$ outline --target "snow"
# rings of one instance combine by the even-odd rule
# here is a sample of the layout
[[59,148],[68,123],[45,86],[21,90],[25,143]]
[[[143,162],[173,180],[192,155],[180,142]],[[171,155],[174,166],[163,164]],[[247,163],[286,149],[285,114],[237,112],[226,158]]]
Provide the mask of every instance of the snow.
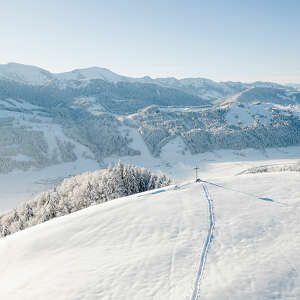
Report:
[[62,80],[83,80],[100,79],[111,82],[117,82],[122,80],[127,77],[125,77],[121,76],[105,68],[93,67],[89,68],[83,69],[77,69],[70,72],[61,73],[55,74],[56,78]]
[[[253,175],[219,179],[213,182],[222,187],[208,185],[215,205],[216,228],[214,238],[214,242],[209,253],[206,265],[206,273],[201,288],[201,296],[206,299],[298,299],[300,295],[300,281],[298,276],[300,269],[300,255],[298,250],[300,245],[299,222],[300,195],[297,182],[300,178],[298,173],[276,173],[251,176]],[[263,201],[262,198],[272,199],[273,202]]]
[[[22,100],[15,101],[17,100],[13,99],[7,99],[5,100],[10,102],[8,103],[7,101],[6,104],[9,105],[7,106],[12,108],[15,107],[24,110],[37,110],[42,109],[39,106],[33,105],[29,103]],[[1,103],[2,105],[2,102]]]
[[41,123],[42,122],[49,123],[50,119],[46,114],[46,113],[41,111],[41,107],[37,106],[21,100],[17,101],[13,99],[0,99],[0,109],[1,115],[0,119],[7,118],[13,119],[14,127],[20,126],[18,127],[23,127],[23,126],[31,128],[38,127],[37,122]]
[[[156,172],[162,172],[172,177],[178,182],[192,179],[194,175],[192,170],[196,165],[200,168],[199,172],[200,176],[211,177],[226,175],[235,175],[248,169],[265,165],[279,164],[284,165],[297,162],[299,158],[300,147],[276,148],[268,149],[263,152],[259,150],[249,149],[239,150],[223,150],[193,155],[187,149],[181,137],[176,137],[163,147],[161,152],[160,157],[153,157],[146,146],[141,136],[135,128],[124,126],[120,129],[133,140],[130,147],[141,152],[141,155],[120,157],[122,161],[146,168]],[[31,198],[39,192],[49,189],[60,182],[63,178],[79,174],[86,171],[93,171],[100,168],[99,164],[93,159],[93,154],[84,146],[73,140],[68,139],[63,132],[61,126],[51,123],[46,117],[36,116],[43,123],[34,123],[28,121],[31,116],[23,115],[23,120],[18,112],[1,111],[6,114],[1,117],[15,117],[14,123],[20,126],[28,126],[35,130],[43,131],[49,147],[49,153],[55,150],[51,145],[55,145],[55,138],[57,137],[63,141],[71,141],[75,146],[74,151],[77,157],[77,161],[65,163],[48,167],[40,170],[32,170],[25,172],[20,171],[0,175],[0,211],[2,211],[13,208],[20,202]],[[103,166],[118,162],[120,156],[112,156],[105,159]]]
[[7,78],[5,79],[13,80],[29,84],[37,85],[44,84],[48,82],[52,79],[52,74],[49,72],[40,68],[33,66],[26,65],[15,63],[10,63],[6,64],[1,64],[0,67],[0,77]]
[[[123,198],[88,208],[64,217],[58,218],[15,234],[0,240],[0,255],[6,258],[0,261],[1,299],[172,299],[192,299],[200,266],[203,265],[203,276],[200,277],[198,299],[220,300],[225,299],[298,299],[300,295],[300,255],[298,250],[300,244],[299,225],[300,193],[298,187],[300,173],[282,173],[219,177],[204,183],[187,183]],[[205,184],[213,205],[214,220],[215,226],[206,259],[202,264],[204,245],[208,237],[210,225],[208,205],[203,188]],[[273,199],[272,203],[262,199]]]
[[[185,145],[181,137],[176,137],[163,147],[159,157],[153,157],[146,146],[140,134],[133,128],[123,126],[124,135],[128,132],[129,137],[132,138],[131,148],[141,151],[141,155],[137,156],[127,156],[121,157],[122,162],[131,163],[138,166],[145,167],[154,171],[164,173],[170,176],[179,182],[183,180],[192,180],[194,175],[192,170],[196,166],[200,167],[199,172],[200,176],[211,177],[230,175],[235,175],[250,168],[257,167],[268,164],[279,164],[283,165],[299,161],[300,146],[281,148],[270,148],[263,151],[255,149],[231,150],[221,150],[192,155]],[[104,160],[106,165],[118,162],[120,158],[112,156]]]
[[[190,186],[188,192],[194,194],[200,190],[198,197],[186,198],[186,187],[174,191],[174,187],[163,189],[160,194],[150,192],[109,202],[102,205],[91,207],[63,218],[59,218],[16,234],[0,241],[0,253],[7,256],[0,263],[0,278],[1,282],[0,295],[1,299],[127,299],[182,299],[181,295],[190,295],[193,278],[199,252],[207,231],[206,216],[206,203],[199,200],[201,193],[199,186]],[[196,231],[192,228],[201,228]],[[12,251],[7,252],[12,247]]]
[[202,183],[202,187],[205,193],[205,197],[208,202],[209,218],[209,227],[207,236],[203,247],[201,253],[200,261],[198,269],[196,278],[194,282],[194,288],[193,293],[191,297],[191,300],[195,300],[199,298],[200,288],[201,282],[203,279],[208,252],[212,244],[213,240],[213,236],[215,225],[214,206],[213,201],[210,196],[206,185]]
[[0,77],[7,79],[16,81],[28,84],[37,85],[42,85],[46,84],[55,79],[62,80],[83,80],[100,79],[105,80],[111,82],[116,82],[127,79],[125,77],[117,74],[105,68],[94,67],[82,69],[78,69],[68,72],[53,74],[48,71],[38,67],[27,65],[20,64],[16,63],[9,63],[0,65]]
[[[300,209],[299,172],[274,172],[259,174],[242,174],[248,171],[268,166],[269,171],[279,170],[278,166],[290,166],[299,161],[300,147],[233,150],[223,150],[192,155],[179,135],[163,146],[159,157],[153,157],[136,128],[123,126],[120,130],[132,140],[130,146],[142,155],[121,157],[123,161],[164,173],[174,178],[177,185],[116,200],[89,208],[30,228],[0,240],[0,299],[194,299],[264,299],[300,299],[300,246],[299,217]],[[89,149],[66,136],[61,125],[56,124],[37,106],[15,99],[0,99],[1,113],[0,124],[4,126],[41,131],[49,148],[49,156],[55,154],[57,139],[74,144],[74,152],[78,159],[73,162],[62,162],[62,157],[58,156],[58,164],[38,170],[18,171],[0,175],[0,211],[11,209],[21,202],[60,183],[64,178],[84,172],[99,169],[99,165]],[[45,84],[54,79],[61,79],[60,86],[71,84],[64,81],[102,79],[110,82],[127,81],[148,82],[199,88],[207,98],[215,98],[223,94],[231,95],[231,88],[221,83],[223,91],[219,93],[217,89],[221,84],[204,79],[191,79],[177,80],[173,78],[153,80],[149,78],[135,79],[120,76],[106,69],[96,67],[58,74],[52,74],[40,68],[12,63],[0,66],[0,77],[28,84]],[[279,108],[286,114],[293,113],[300,116],[299,105],[284,106],[279,104],[262,103],[258,105],[237,102],[242,93],[221,101],[229,108],[225,120],[230,124],[248,126],[259,120],[263,124],[269,123],[272,117],[272,108]],[[79,97],[74,99],[74,106],[96,115],[105,110],[94,97]],[[203,107],[173,107],[159,108],[167,112],[181,112],[202,111]],[[4,154],[18,161],[30,161],[31,157],[17,152]],[[193,179],[195,166],[199,166],[200,183],[182,182]],[[104,159],[104,164],[116,163],[120,156],[112,156]],[[287,92],[288,98],[279,94],[274,96],[283,100],[295,100],[295,96]],[[213,87],[204,93],[206,86]]]
[[[175,178],[177,185],[116,200],[38,225],[0,240],[0,255],[6,258],[0,261],[0,299],[175,299],[207,299],[298,299],[300,295],[299,286],[300,259],[298,251],[300,245],[299,224],[300,195],[299,186],[300,173],[294,172],[236,175],[250,168],[266,165],[279,164],[287,165],[298,161],[300,147],[275,148],[264,151],[249,149],[239,150],[227,150],[191,155],[180,136],[176,137],[163,147],[160,157],[153,157],[135,128],[124,126],[120,129],[132,139],[131,147],[141,151],[141,156],[122,157],[123,161],[146,167],[157,172],[163,172]],[[71,163],[65,163],[38,170],[0,175],[0,210],[4,211],[37,193],[60,183],[63,178],[86,171],[99,169],[99,165],[92,159],[84,158],[83,152],[87,151],[86,147],[76,144],[75,152],[79,159]],[[213,234],[209,234],[210,222],[207,198],[203,189],[203,183],[177,183],[194,178],[193,168],[197,165],[200,169],[199,175],[204,181],[213,204],[214,226]],[[48,123],[43,119],[44,123],[35,125],[44,132],[50,145],[56,136],[63,140],[68,140],[58,125]],[[104,160],[107,164],[118,161],[120,157],[111,157]],[[25,126],[31,126],[27,120],[17,119]],[[18,113],[9,111],[7,117]],[[209,240],[209,246],[203,247]]]
[[98,115],[105,111],[106,111],[104,107],[101,104],[97,103],[96,99],[97,98],[89,96],[91,97],[83,97],[75,98],[73,108],[83,108],[87,111],[94,115]]
[[8,174],[0,174],[0,212],[2,212],[13,208],[21,202],[32,199],[36,195],[41,192],[49,189],[57,185],[65,178],[79,174],[88,171],[99,170],[99,164],[93,160],[83,158],[79,158],[77,161],[55,165],[38,170],[30,170],[25,172],[19,171],[12,172]]
[[[9,115],[13,114],[18,118],[14,122],[24,126],[29,126],[33,129],[44,132],[44,137],[49,147],[48,151],[50,156],[57,150],[56,141],[57,137],[60,141],[71,142],[75,145],[74,152],[78,159],[73,162],[62,162],[42,169],[30,170],[25,172],[21,171],[16,171],[6,174],[0,174],[0,212],[10,209],[14,207],[21,202],[30,199],[39,192],[44,191],[60,183],[64,178],[76,175],[88,171],[93,171],[99,169],[99,165],[93,158],[94,156],[88,148],[66,137],[60,125],[46,122],[40,123],[36,123],[28,122],[26,118],[23,120],[19,117],[17,113],[10,112]],[[30,159],[22,154],[21,155],[11,157],[16,160],[28,161]],[[38,117],[41,119],[45,120],[43,117]]]
[[28,156],[20,154],[16,154],[18,155],[13,156],[14,160],[19,161],[32,161],[32,159]]
[[197,112],[202,111],[206,109],[208,109],[203,106],[190,106],[178,107],[171,106],[167,107],[160,107],[159,109],[160,111],[169,112]]
[[[27,128],[33,131],[43,132],[43,136],[48,146],[48,155],[51,159],[55,152],[60,153],[57,148],[57,139],[63,142],[68,142],[74,145],[73,151],[77,158],[75,162],[62,162],[62,157],[58,156],[59,163],[42,169],[30,170],[24,172],[20,171],[16,171],[6,174],[0,174],[0,212],[13,208],[22,201],[31,199],[35,195],[40,192],[51,188],[61,182],[64,178],[79,174],[86,171],[91,171],[99,169],[99,164],[95,161],[94,156],[90,150],[85,146],[67,137],[64,133],[61,125],[53,123],[51,119],[42,115],[38,110],[40,107],[21,101],[6,99],[7,101],[0,101],[0,104],[9,105],[15,108],[21,109],[20,113],[17,111],[1,110],[1,115],[0,122],[9,122],[11,127],[18,128]],[[17,161],[29,161],[33,158],[21,154],[9,157]],[[22,110],[28,110],[25,114]]]
[[[133,128],[126,126],[124,126],[119,129],[126,135],[127,133],[130,139],[131,137],[132,141],[130,145],[133,149],[138,150],[140,151],[141,155],[137,156],[126,156],[121,158],[123,162],[134,164],[138,166],[142,166],[148,168],[154,167],[158,167],[160,162],[160,161],[153,157],[144,142],[142,137],[135,128]],[[108,158],[104,159],[105,164],[108,165],[116,163],[120,158],[119,156],[113,156]]]
[[230,108],[230,109],[226,116],[226,121],[230,124],[236,125],[238,126],[240,122],[244,125],[248,125],[249,126],[253,125],[254,120],[247,111],[243,108],[239,107],[235,104],[233,104]]
[[239,126],[239,123],[241,123],[245,126],[252,126],[254,122],[254,121],[257,117],[263,125],[270,122],[272,117],[272,113],[271,108],[275,107],[271,104],[262,103],[257,105],[250,104],[242,104],[242,106],[239,104],[234,103],[229,106],[229,110],[226,116],[226,120],[229,124],[233,124],[234,125]]
[[7,64],[0,64],[0,77],[7,79],[16,81],[28,84],[37,85],[43,85],[48,83],[51,81],[56,79],[64,81],[65,80],[85,80],[100,79],[111,82],[125,81],[130,81],[135,79],[119,75],[105,68],[95,67],[86,68],[80,69],[76,69],[72,71],[68,72],[58,73],[55,74],[41,68],[34,66],[27,65],[16,63],[9,63]]
[[296,116],[300,117],[300,105],[290,105],[284,106],[277,104],[274,105],[274,106],[279,109],[283,111],[283,114],[286,110],[286,115],[290,115],[291,113],[295,115]]

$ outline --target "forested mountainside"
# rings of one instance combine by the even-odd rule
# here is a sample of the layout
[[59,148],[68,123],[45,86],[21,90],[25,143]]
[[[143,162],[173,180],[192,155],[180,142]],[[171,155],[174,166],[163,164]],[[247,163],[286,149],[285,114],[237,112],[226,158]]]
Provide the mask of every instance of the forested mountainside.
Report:
[[8,80],[0,80],[0,95],[1,99],[21,99],[29,103],[42,106],[46,109],[50,108],[51,113],[58,115],[65,108],[69,109],[74,103],[74,99],[85,97],[92,97],[97,104],[102,106],[107,112],[119,114],[126,114],[133,113],[140,109],[153,104],[166,106],[171,105],[205,105],[209,103],[196,96],[184,93],[178,90],[163,87],[151,84],[123,82],[113,83],[104,81],[100,79],[95,79],[88,81],[53,81],[45,85],[30,85]]
[[221,149],[235,149],[254,148],[263,149],[269,147],[282,147],[299,144],[300,140],[300,125],[299,112],[295,113],[293,108],[282,110],[271,104],[265,104],[247,105],[234,103],[214,108],[192,109],[184,111],[168,108],[150,107],[131,116],[126,119],[128,125],[133,124],[138,127],[139,131],[147,145],[154,155],[159,155],[160,150],[170,139],[180,136],[188,149],[192,154]]
[[137,79],[120,76],[106,69],[94,68],[79,70],[70,73],[54,74],[38,68],[14,64],[12,65],[0,65],[0,173],[6,173],[16,170],[25,170],[39,169],[56,164],[74,162],[80,158],[92,159],[102,166],[104,158],[140,155],[140,151],[133,143],[130,131],[135,130],[141,135],[150,152],[155,156],[159,156],[161,148],[177,137],[181,138],[186,146],[185,150],[193,154],[221,149],[238,149],[251,148],[264,149],[268,147],[283,147],[300,144],[300,92],[292,88],[272,83],[257,82],[252,84],[236,83],[219,83],[202,79],[159,79],[143,78]]

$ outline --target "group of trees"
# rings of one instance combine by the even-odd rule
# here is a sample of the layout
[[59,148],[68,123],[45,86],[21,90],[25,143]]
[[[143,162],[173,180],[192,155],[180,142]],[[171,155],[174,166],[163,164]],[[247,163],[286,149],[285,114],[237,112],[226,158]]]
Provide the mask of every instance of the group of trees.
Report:
[[75,120],[65,120],[63,126],[64,132],[67,136],[83,145],[87,146],[94,155],[94,156],[100,164],[106,156],[107,157],[114,155],[121,156],[140,155],[139,151],[132,149],[129,145],[131,141],[128,137],[124,136],[119,129],[121,125],[120,121],[115,117],[107,113],[102,113],[98,116],[93,116],[88,119],[83,119],[79,121]]
[[[35,124],[35,128],[19,128],[0,126],[0,173],[8,173],[15,170],[19,170],[26,171],[32,168],[42,168],[63,162],[71,162],[76,161],[77,157],[74,151],[75,146],[72,142],[55,137],[53,144],[49,145],[49,139],[47,140],[44,135],[45,131],[39,130],[38,124]],[[51,123],[48,127],[51,128]]]
[[41,193],[32,200],[22,203],[14,209],[0,216],[0,236],[3,237],[13,233],[60,216],[66,215],[84,208],[111,200],[117,198],[166,186],[172,182],[164,175],[156,175],[145,169],[123,164],[120,161],[118,164],[105,170],[93,172],[89,172],[70,178],[64,180],[61,185],[49,191]]
[[[48,145],[43,136],[42,132],[34,130],[30,130],[22,128],[15,128],[3,126],[4,127],[0,126],[0,173],[7,173],[13,171],[14,169],[27,170],[31,167],[43,167],[49,164],[48,149]],[[19,155],[29,158],[26,160],[19,160],[14,158]]]

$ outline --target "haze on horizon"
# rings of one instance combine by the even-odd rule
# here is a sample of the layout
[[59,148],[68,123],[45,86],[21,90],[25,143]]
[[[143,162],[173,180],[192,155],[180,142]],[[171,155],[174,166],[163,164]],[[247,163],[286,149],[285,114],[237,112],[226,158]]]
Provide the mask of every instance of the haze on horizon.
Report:
[[298,32],[300,25],[299,13],[300,2],[296,0],[282,1],[278,0],[252,1],[223,0],[205,1],[163,1],[113,0],[109,2],[93,0],[82,1],[74,0],[43,2],[36,0],[19,1],[12,0],[1,4],[0,19],[1,46],[0,64],[14,62],[38,66],[55,73],[69,71],[75,69],[95,66],[104,67],[119,74],[134,77],[204,77],[219,81],[270,81],[284,83],[291,82],[300,83],[300,40]]

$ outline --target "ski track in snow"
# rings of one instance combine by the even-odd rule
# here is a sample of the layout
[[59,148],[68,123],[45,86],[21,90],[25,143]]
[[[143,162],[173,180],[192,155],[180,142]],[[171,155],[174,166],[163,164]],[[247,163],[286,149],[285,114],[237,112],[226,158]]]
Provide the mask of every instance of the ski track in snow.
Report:
[[213,233],[215,225],[214,209],[213,202],[208,192],[207,186],[203,183],[202,187],[205,193],[205,196],[208,203],[209,221],[209,227],[207,237],[201,254],[199,266],[197,271],[196,278],[194,285],[193,293],[190,299],[191,300],[195,300],[200,299],[200,287],[202,278],[203,278],[207,256],[209,250],[213,239]]
[[[169,287],[170,291],[172,291],[169,299],[174,299],[173,288],[172,290],[172,285],[175,284],[175,280],[173,279],[174,275],[175,266],[176,256],[178,246],[178,242],[176,241],[174,246],[173,249],[171,259],[169,277]],[[185,209],[184,204],[181,200],[181,212],[179,226],[177,223],[176,226],[177,230],[176,234],[179,235],[182,233],[183,222],[184,216],[184,211]],[[177,187],[176,185],[175,187]]]

